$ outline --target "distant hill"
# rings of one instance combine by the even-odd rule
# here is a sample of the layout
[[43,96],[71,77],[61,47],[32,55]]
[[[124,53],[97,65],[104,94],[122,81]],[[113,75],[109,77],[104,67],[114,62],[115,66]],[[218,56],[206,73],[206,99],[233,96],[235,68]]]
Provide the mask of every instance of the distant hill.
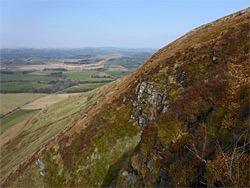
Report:
[[98,55],[107,55],[111,54],[118,53],[125,55],[131,55],[140,54],[150,55],[156,51],[158,51],[156,49],[152,48],[153,49],[143,48],[127,48],[99,47],[95,47],[97,48],[91,47],[93,48],[4,48],[0,49],[1,57],[1,59],[5,59],[24,58],[36,57],[43,58],[84,58],[93,56]]
[[[157,52],[132,74],[128,76],[97,90],[99,94],[93,102],[95,90],[86,95],[84,100],[91,101],[86,109],[78,96],[71,98],[75,107],[71,109],[69,100],[65,111],[57,111],[64,106],[59,103],[55,106],[41,112],[38,119],[35,117],[30,120],[38,132],[41,125],[49,134],[50,129],[41,123],[50,114],[51,122],[64,121],[59,117],[71,110],[78,109],[76,115],[62,124],[66,129],[48,142],[36,149],[31,153],[26,153],[26,158],[20,161],[17,152],[16,157],[19,161],[1,171],[5,176],[2,180],[3,186],[35,187],[41,186],[50,187],[158,187],[249,187],[250,160],[249,153],[250,146],[249,133],[250,129],[249,106],[250,102],[249,91],[249,30],[250,8],[248,8],[199,27],[186,34]],[[33,147],[24,136],[34,129],[31,128],[2,147],[1,156],[6,158],[9,151],[13,152],[24,144],[26,149]],[[54,120],[49,112],[53,114],[52,108],[57,109]],[[77,109],[77,102],[83,106]]]

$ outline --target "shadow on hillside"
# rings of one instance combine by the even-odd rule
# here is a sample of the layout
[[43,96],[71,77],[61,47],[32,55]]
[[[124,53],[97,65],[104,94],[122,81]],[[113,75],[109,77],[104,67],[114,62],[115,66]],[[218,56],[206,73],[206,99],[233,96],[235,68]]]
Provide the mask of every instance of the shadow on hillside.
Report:
[[130,150],[122,155],[114,164],[110,166],[108,173],[104,180],[102,185],[100,186],[103,187],[114,187],[116,186],[119,174],[119,172],[122,168],[125,163],[127,158],[132,156],[134,149],[133,149],[131,150]]

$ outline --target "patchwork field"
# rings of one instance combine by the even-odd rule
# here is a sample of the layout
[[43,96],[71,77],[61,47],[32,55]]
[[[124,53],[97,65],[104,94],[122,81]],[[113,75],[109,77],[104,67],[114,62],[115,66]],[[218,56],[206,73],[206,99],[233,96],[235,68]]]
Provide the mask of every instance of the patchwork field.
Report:
[[67,79],[73,79],[71,80],[81,79],[85,79],[92,75],[96,73],[98,71],[70,71],[65,73]]
[[15,92],[13,93],[23,92],[25,89],[25,92],[28,92],[29,89],[35,89],[48,87],[51,85],[47,84],[43,84],[34,82],[8,82],[6,83],[1,83],[1,90],[9,92]]
[[[43,82],[55,80],[58,78],[50,76],[48,72],[38,71],[35,72],[33,71],[29,73],[22,71],[11,71],[12,74],[1,74],[1,82],[16,81],[25,81],[36,82],[40,81]],[[43,73],[43,74],[40,73],[44,72]]]

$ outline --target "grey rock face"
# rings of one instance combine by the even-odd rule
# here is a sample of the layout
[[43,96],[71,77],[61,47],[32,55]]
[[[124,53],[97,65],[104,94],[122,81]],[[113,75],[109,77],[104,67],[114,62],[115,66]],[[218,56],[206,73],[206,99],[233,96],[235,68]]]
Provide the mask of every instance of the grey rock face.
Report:
[[164,105],[163,108],[162,112],[166,112],[169,106],[168,105]]
[[167,101],[168,97],[167,95],[163,95],[162,101],[162,105],[163,104]]
[[147,164],[147,168],[150,170],[152,170],[154,166],[154,162],[151,160],[149,160]]
[[[36,163],[39,167],[40,169],[40,173],[43,178],[45,175],[45,165],[39,158]],[[42,187],[44,188],[44,181],[43,179]]]
[[[144,81],[142,83],[141,80],[142,79],[138,80],[138,83],[135,90],[135,101],[133,101],[133,113],[131,116],[132,119],[137,119],[140,126],[145,127],[148,123],[150,118],[148,117],[154,117],[156,113],[161,113],[163,110],[164,112],[168,109],[166,105],[164,105],[168,98],[168,96],[164,94],[162,94],[161,90],[152,84],[150,84]],[[145,108],[150,109],[148,108],[152,108],[152,110],[149,110],[149,115],[147,110],[146,114],[145,112]]]
[[150,95],[151,95],[154,87],[152,86],[154,85],[149,84],[151,85],[148,85],[147,89],[147,93]]
[[125,95],[123,98],[123,103],[125,103],[126,99]]
[[128,176],[128,172],[126,171],[125,170],[122,174],[123,178],[124,177]]
[[137,120],[140,116],[136,110],[135,113],[135,117]]
[[147,125],[148,121],[148,120],[140,116],[139,117],[138,121],[139,125],[143,127]]
[[41,171],[43,171],[45,168],[45,166],[43,162],[39,159],[37,161],[38,166],[39,166]]
[[139,177],[136,177],[138,176],[132,173],[128,173],[127,171],[124,171],[122,174],[122,176],[124,179],[122,186],[123,187],[136,187],[136,183],[139,179]]

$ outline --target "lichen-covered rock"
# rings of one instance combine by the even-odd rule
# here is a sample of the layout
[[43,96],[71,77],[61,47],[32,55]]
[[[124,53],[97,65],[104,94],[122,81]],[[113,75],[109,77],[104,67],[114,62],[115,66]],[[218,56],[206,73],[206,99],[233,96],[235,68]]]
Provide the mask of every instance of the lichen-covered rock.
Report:
[[168,98],[168,95],[163,92],[162,89],[158,88],[158,87],[151,83],[150,84],[145,81],[141,82],[142,79],[140,79],[135,89],[135,97],[133,103],[133,109],[134,111],[132,115],[131,113],[131,118],[134,119],[138,119],[138,124],[143,127],[144,127],[148,124],[150,120],[152,120],[160,113],[164,110],[164,113],[167,109],[167,107],[165,104]]

